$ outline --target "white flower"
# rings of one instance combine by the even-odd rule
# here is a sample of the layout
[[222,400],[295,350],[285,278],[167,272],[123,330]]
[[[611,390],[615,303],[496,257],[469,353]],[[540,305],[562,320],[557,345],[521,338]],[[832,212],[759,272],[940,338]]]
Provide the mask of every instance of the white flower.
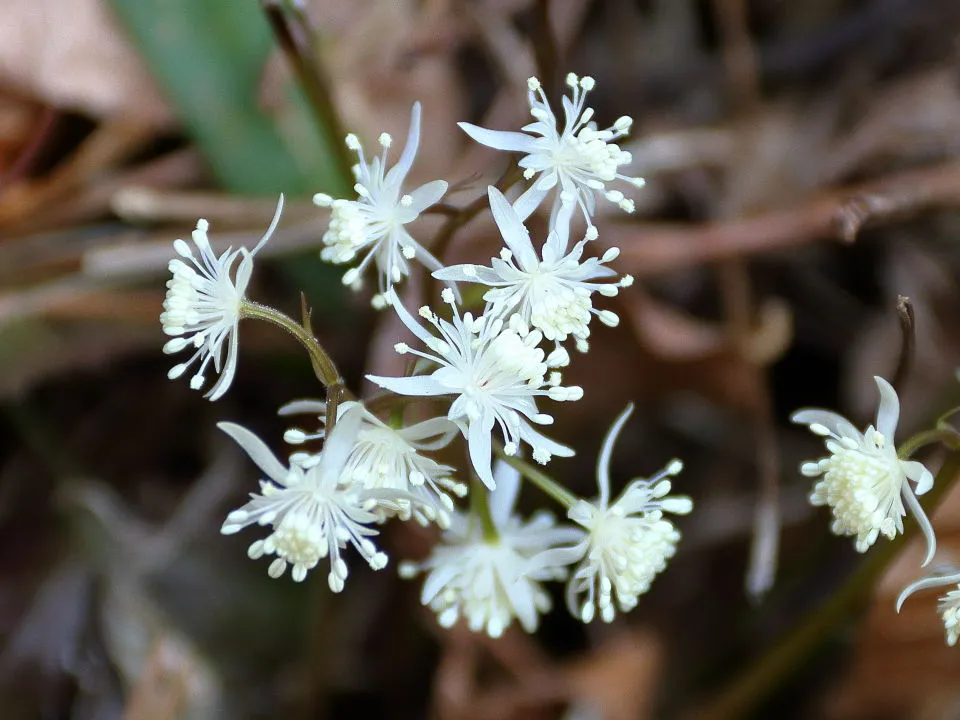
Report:
[[[440,449],[448,444],[459,429],[446,418],[434,418],[409,426],[393,429],[364,408],[360,427],[356,440],[342,471],[341,484],[357,484],[374,495],[383,497],[371,509],[381,523],[394,515],[405,521],[413,517],[422,524],[435,521],[442,527],[447,527],[454,504],[450,494],[463,498],[467,492],[467,485],[454,479],[452,467],[440,464],[421,452]],[[315,401],[298,401],[282,407],[279,414],[314,413],[324,422],[326,413],[326,403]],[[290,429],[284,435],[289,443],[298,444],[324,436],[324,430],[309,435],[300,429]],[[323,456],[298,454],[297,462],[308,467]],[[359,403],[345,402],[338,407],[338,416],[354,408]]]
[[960,636],[960,584],[956,589],[951,591],[939,599],[938,610],[944,624],[946,633],[946,641],[949,646],[955,646]]
[[547,559],[553,562],[580,562],[568,584],[566,598],[571,613],[587,624],[592,621],[598,609],[604,622],[611,622],[616,614],[614,599],[621,612],[627,612],[636,606],[640,595],[648,591],[656,575],[665,569],[667,562],[674,554],[681,535],[671,521],[664,518],[662,513],[688,514],[693,508],[692,500],[684,496],[669,496],[672,485],[668,478],[679,473],[684,465],[675,459],[662,471],[649,479],[634,479],[624,490],[617,501],[610,505],[610,459],[616,439],[633,409],[632,403],[617,418],[604,439],[597,465],[598,498],[595,503],[579,500],[568,510],[568,517],[588,531],[577,547],[554,550]]
[[[164,333],[175,337],[164,345],[163,352],[170,355],[190,346],[194,351],[190,359],[171,368],[167,375],[171,379],[177,379],[198,360],[199,366],[190,381],[191,389],[201,389],[205,379],[204,374],[211,359],[219,376],[216,383],[205,396],[214,402],[227,391],[235,374],[238,344],[237,331],[245,292],[252,272],[254,256],[269,239],[277,226],[283,206],[283,198],[281,194],[274,217],[267,231],[251,252],[245,248],[228,249],[218,258],[211,248],[207,235],[209,224],[205,219],[199,219],[191,237],[198,251],[199,258],[184,240],[176,239],[173,247],[181,258],[170,260],[169,267],[172,277],[167,283],[167,291],[160,319]],[[233,265],[239,257],[240,263],[233,278]],[[224,343],[227,347],[226,362],[222,358]]]
[[955,646],[960,638],[960,583],[960,573],[941,572],[932,576],[921,579],[906,587],[899,596],[896,603],[896,609],[899,614],[905,600],[914,593],[920,590],[956,585],[956,588],[939,598],[938,611],[944,624],[946,635],[946,641],[949,646]]
[[421,105],[417,101],[412,107],[410,127],[406,145],[397,164],[387,171],[387,151],[393,142],[390,135],[383,132],[378,140],[384,152],[367,163],[360,141],[352,133],[346,137],[346,145],[358,154],[359,162],[353,169],[357,182],[354,186],[358,200],[335,199],[321,192],[314,196],[314,204],[331,208],[331,217],[328,229],[322,239],[325,247],[321,252],[321,259],[338,264],[350,263],[361,250],[368,249],[366,255],[358,266],[347,271],[342,282],[356,289],[360,287],[360,276],[372,260],[376,263],[379,275],[379,295],[374,298],[374,305],[380,307],[386,304],[382,295],[393,285],[409,274],[409,261],[415,258],[431,269],[440,269],[441,263],[412,238],[405,226],[415,220],[427,208],[440,200],[449,186],[442,180],[428,182],[408,194],[402,194],[402,185],[412,166],[418,147],[420,136]]
[[808,477],[820,477],[809,498],[812,505],[819,506],[828,505],[832,510],[834,518],[831,528],[834,533],[844,536],[856,536],[855,545],[858,552],[865,552],[881,534],[891,539],[903,531],[904,502],[914,515],[927,541],[928,551],[924,566],[932,559],[937,545],[933,530],[908,481],[916,483],[916,495],[922,495],[932,487],[933,476],[920,462],[900,459],[897,454],[894,438],[899,418],[899,399],[893,387],[881,377],[874,377],[881,397],[875,426],[870,426],[862,434],[845,418],[833,412],[816,409],[801,410],[793,414],[791,421],[809,426],[811,431],[825,438],[829,456],[801,465],[801,473]]
[[565,192],[559,215],[542,248],[542,261],[538,256],[527,231],[515,210],[497,188],[489,187],[488,194],[492,213],[507,246],[498,258],[492,258],[490,267],[467,264],[448,267],[434,272],[433,276],[441,280],[473,282],[493,287],[483,297],[491,305],[494,313],[505,316],[515,310],[531,326],[541,331],[548,341],[563,342],[572,334],[581,350],[586,351],[591,315],[597,315],[604,324],[613,327],[619,323],[618,315],[608,310],[599,311],[592,307],[591,296],[594,291],[608,297],[616,296],[620,288],[632,284],[632,276],[625,276],[618,282],[590,282],[597,279],[615,277],[617,273],[603,264],[613,261],[619,254],[619,248],[609,248],[599,260],[591,257],[581,262],[587,239],[581,240],[568,251],[569,223],[573,207],[572,196]]
[[[571,72],[565,80],[572,91],[572,99],[564,96],[562,100],[565,121],[562,133],[538,79],[528,79],[528,99],[535,122],[523,127],[524,132],[494,131],[463,122],[458,125],[477,142],[499,150],[525,153],[518,166],[525,168],[524,176],[528,179],[540,176],[517,200],[515,208],[523,221],[535,210],[550,191],[556,187],[573,195],[585,217],[589,228],[593,228],[591,217],[595,211],[595,196],[600,193],[627,212],[634,212],[634,203],[617,190],[607,190],[606,184],[619,179],[641,188],[645,184],[641,178],[628,177],[618,172],[620,166],[632,162],[630,153],[622,150],[613,141],[628,135],[633,119],[623,116],[609,128],[599,131],[592,119],[594,112],[592,108],[585,108],[586,95],[596,85],[592,77],[579,78]],[[554,201],[553,216],[557,214],[560,202],[559,195]]]
[[401,576],[409,578],[420,572],[428,572],[422,589],[421,602],[437,613],[440,626],[450,628],[463,616],[472,632],[485,631],[490,637],[499,638],[515,617],[526,632],[533,632],[538,628],[539,614],[550,610],[551,600],[539,582],[565,578],[565,567],[530,561],[558,544],[569,542],[579,534],[576,530],[556,526],[554,517],[542,511],[526,522],[512,513],[519,487],[519,474],[503,461],[498,461],[495,470],[497,488],[489,494],[491,527],[485,532],[480,517],[455,513],[451,527],[423,563],[405,562],[400,565]]
[[288,468],[278,461],[263,442],[247,429],[232,423],[219,423],[218,427],[233,438],[269,478],[260,482],[261,494],[251,494],[251,500],[241,508],[229,513],[221,529],[222,534],[232,534],[253,523],[273,526],[273,532],[266,538],[250,545],[248,554],[253,560],[265,555],[276,555],[268,570],[270,577],[279,578],[290,564],[292,577],[298,583],[323,558],[330,557],[331,567],[327,581],[334,592],[342,591],[348,572],[347,566],[340,551],[350,543],[373,569],[381,569],[387,564],[387,556],[377,548],[369,538],[378,534],[370,525],[378,518],[367,509],[370,497],[353,486],[341,483],[343,470],[353,447],[362,421],[362,412],[359,407],[352,412],[344,413],[327,438],[318,462],[306,467],[294,462]]
[[393,294],[391,300],[401,320],[432,352],[417,351],[402,343],[396,345],[397,352],[415,354],[442,366],[428,375],[395,378],[367,375],[369,381],[400,395],[423,396],[456,395],[446,416],[458,426],[467,440],[472,464],[481,480],[491,489],[495,487],[491,469],[491,436],[495,423],[502,429],[507,454],[515,454],[521,441],[533,447],[533,458],[545,464],[552,455],[573,456],[572,450],[543,436],[533,429],[530,422],[542,425],[552,424],[553,416],[538,412],[534,398],[544,395],[559,402],[582,398],[582,389],[575,386],[561,388],[559,372],[549,372],[549,363],[537,345],[543,340],[540,331],[530,330],[519,316],[513,315],[506,324],[499,318],[458,313],[452,290],[445,288],[441,295],[453,310],[452,322],[438,318],[428,307],[421,307],[419,314],[438,330],[439,338],[426,331],[406,310]]

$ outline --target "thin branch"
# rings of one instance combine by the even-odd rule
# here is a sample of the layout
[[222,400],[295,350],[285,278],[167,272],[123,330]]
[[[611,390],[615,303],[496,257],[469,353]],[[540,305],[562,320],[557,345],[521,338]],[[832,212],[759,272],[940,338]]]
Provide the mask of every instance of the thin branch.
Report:
[[531,36],[538,76],[544,85],[551,93],[556,94],[561,90],[560,82],[558,45],[550,23],[550,0],[536,0],[533,11],[534,19]]
[[623,270],[637,276],[649,276],[728,257],[775,251],[805,244],[818,239],[835,238],[851,243],[863,228],[905,218],[935,209],[960,208],[960,161],[955,160],[927,168],[899,173],[853,187],[827,191],[800,205],[747,218],[686,225],[608,223],[599,242],[621,248],[620,265]]
[[909,376],[913,363],[916,340],[915,315],[913,304],[909,297],[903,296],[898,296],[897,303],[897,311],[901,329],[902,341],[898,364],[894,373],[892,383],[893,387],[899,392],[903,389],[903,385]]

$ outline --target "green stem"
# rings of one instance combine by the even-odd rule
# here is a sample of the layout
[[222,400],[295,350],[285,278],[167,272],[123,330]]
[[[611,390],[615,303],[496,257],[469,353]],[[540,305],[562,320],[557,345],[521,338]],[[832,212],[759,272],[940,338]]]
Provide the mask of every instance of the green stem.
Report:
[[491,516],[489,505],[489,492],[485,485],[475,476],[471,476],[470,504],[472,516],[478,517],[482,525],[484,540],[488,542],[496,542],[499,538],[499,534]]
[[949,427],[943,428],[939,427],[935,429],[920,432],[904,441],[898,450],[898,456],[902,461],[911,458],[917,451],[926,446],[934,444],[941,443],[951,450],[960,449],[960,434],[955,430]]
[[[834,629],[865,603],[879,578],[903,548],[913,531],[911,526],[904,534],[873,550],[847,582],[804,621],[751,666],[724,691],[705,706],[696,710],[695,717],[713,720],[744,717],[774,691],[806,659],[823,643],[834,636]],[[960,453],[950,453],[937,474],[933,489],[924,496],[928,510],[941,499],[960,473]]]
[[576,496],[536,467],[517,457],[506,455],[501,446],[496,445],[494,451],[497,456],[519,471],[521,475],[561,505],[568,509],[572,507],[578,500]]
[[278,310],[245,299],[240,306],[240,317],[257,319],[266,321],[284,329],[294,336],[304,346],[308,353],[318,378],[325,387],[338,386],[344,386],[344,381],[333,361],[314,336],[302,326]]

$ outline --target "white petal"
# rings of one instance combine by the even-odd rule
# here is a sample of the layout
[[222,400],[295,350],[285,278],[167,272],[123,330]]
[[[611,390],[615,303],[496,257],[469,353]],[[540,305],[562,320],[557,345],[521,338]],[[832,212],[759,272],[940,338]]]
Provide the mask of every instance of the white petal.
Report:
[[491,435],[495,417],[489,412],[483,415],[479,420],[470,423],[467,435],[469,455],[475,471],[480,479],[488,489],[493,490],[497,487],[491,471]]
[[389,171],[384,179],[384,185],[394,185],[398,187],[403,181],[411,168],[418,149],[420,135],[421,105],[418,101],[413,104],[411,111],[411,120],[406,143],[398,163]]
[[[403,438],[409,442],[414,443],[419,449],[428,450],[436,450],[446,446],[459,431],[458,427],[446,417],[438,417],[426,420],[404,428],[400,432]],[[428,438],[436,438],[430,442],[425,442]]]
[[795,423],[810,426],[816,424],[822,425],[834,434],[840,437],[850,437],[859,440],[862,436],[859,430],[848,420],[835,412],[819,409],[805,409],[797,411],[791,415],[791,421]]
[[221,422],[216,425],[237,443],[266,475],[266,476],[283,485],[289,470],[276,458],[263,441],[250,431],[243,427],[234,423],[226,422]]
[[285,416],[299,414],[309,414],[324,415],[326,412],[326,404],[324,401],[304,399],[290,402],[282,406],[278,411],[278,415]]
[[914,593],[921,590],[943,587],[960,582],[960,573],[953,574],[935,575],[918,580],[904,588],[898,597],[896,603],[896,610],[899,613],[905,600]]
[[443,196],[447,190],[448,186],[447,182],[443,180],[437,180],[426,183],[410,193],[412,200],[409,210],[419,214],[424,210],[438,202]]
[[504,572],[502,566],[498,564],[496,568],[515,614],[524,630],[529,633],[535,632],[538,624],[538,614],[534,603],[531,585],[521,577],[512,577]]
[[877,385],[881,398],[876,420],[876,428],[891,444],[895,435],[899,419],[900,405],[896,390],[884,379],[876,375],[874,379]]
[[494,462],[493,475],[496,489],[489,494],[489,504],[492,520],[497,528],[504,528],[513,511],[521,484],[521,476],[519,471],[502,459],[498,459]]
[[514,209],[518,217],[521,221],[525,221],[539,206],[549,192],[549,189],[541,189],[538,183],[534,182],[513,204]]
[[610,460],[615,442],[625,423],[632,413],[634,406],[631,402],[616,419],[604,438],[597,464],[597,479],[599,491],[599,502],[601,509],[607,510],[610,492],[610,477],[609,472]]
[[569,230],[573,212],[576,205],[575,201],[561,204],[559,210],[549,233],[543,249],[544,262],[548,262],[548,252],[552,255],[551,260],[559,259],[566,253],[569,237]]
[[525,270],[531,270],[539,264],[537,256],[530,239],[529,233],[514,209],[499,190],[492,186],[488,186],[488,194],[491,212],[498,227],[505,243]]
[[579,529],[569,528],[577,533],[579,542],[575,545],[567,547],[554,547],[539,553],[530,559],[525,572],[529,575],[534,576],[544,568],[555,568],[575,564],[583,558],[589,546],[589,541],[586,533]]
[[466,122],[459,122],[458,126],[473,139],[479,143],[495,149],[512,152],[532,152],[535,139],[525,134],[513,131],[498,131],[486,129]]
[[387,377],[382,376],[367,375],[366,379],[381,387],[401,395],[414,396],[433,396],[449,394],[453,392],[450,388],[440,384],[433,376]]
[[354,403],[342,414],[338,413],[338,419],[332,431],[327,434],[317,471],[323,477],[339,478],[341,471],[354,447],[358,432],[366,410],[358,403]]
[[916,487],[914,491],[917,496],[921,496],[927,492],[932,488],[934,480],[934,476],[921,462],[915,461],[901,461],[901,466],[907,478],[916,483]]
[[[255,255],[266,243],[271,237],[278,225],[284,204],[284,195],[281,193],[273,218],[270,225],[258,243],[250,253],[251,256]],[[244,288],[246,284],[244,283]]]
[[461,569],[458,564],[446,563],[438,566],[430,573],[424,582],[421,593],[421,603],[427,605],[452,579],[458,575]]
[[906,503],[907,507],[914,516],[923,535],[927,544],[927,552],[924,560],[921,566],[926,566],[933,558],[936,552],[937,541],[933,528],[923,509],[908,485],[904,484],[901,491],[901,494]]
[[224,395],[230,387],[236,371],[238,352],[238,335],[237,328],[235,327],[229,333],[226,363],[216,383],[205,396],[211,401],[215,401]]

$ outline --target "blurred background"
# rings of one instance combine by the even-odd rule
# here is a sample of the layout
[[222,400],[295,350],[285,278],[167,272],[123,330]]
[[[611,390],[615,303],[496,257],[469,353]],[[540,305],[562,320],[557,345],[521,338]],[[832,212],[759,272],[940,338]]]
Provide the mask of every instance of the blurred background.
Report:
[[[960,651],[946,647],[933,596],[917,596],[896,616],[892,599],[918,572],[920,548],[862,556],[829,532],[829,513],[806,503],[811,484],[796,468],[823,446],[787,419],[797,406],[829,406],[865,426],[876,411],[875,373],[898,381],[903,439],[960,403],[960,93],[960,5],[954,0],[308,0],[301,7],[242,0],[4,0],[0,27],[0,719],[335,718],[960,717]],[[412,182],[446,178],[450,206],[467,206],[516,159],[469,143],[457,120],[505,130],[525,123],[527,76],[557,89],[568,70],[598,80],[590,99],[602,127],[631,114],[632,174],[646,177],[633,217],[614,211],[598,220],[601,247],[620,246],[619,270],[636,275],[636,286],[606,304],[623,318],[619,328],[594,327],[590,354],[575,357],[565,379],[586,389],[576,408],[557,407],[553,436],[576,447],[576,458],[551,462],[550,472],[578,493],[592,496],[596,453],[604,432],[628,399],[638,404],[613,460],[616,482],[653,473],[675,456],[687,463],[674,488],[696,500],[676,557],[633,613],[584,628],[557,605],[533,638],[514,628],[497,642],[459,628],[445,632],[419,603],[419,586],[395,577],[397,559],[423,557],[435,537],[431,531],[388,524],[382,539],[394,565],[377,574],[356,565],[344,594],[332,595],[321,572],[301,584],[267,578],[266,565],[246,558],[250,535],[220,537],[221,519],[256,487],[256,470],[214,426],[226,418],[255,430],[279,453],[284,423],[275,412],[285,402],[322,393],[296,343],[268,326],[244,323],[237,379],[225,399],[211,405],[183,381],[169,382],[159,318],[173,242],[204,216],[219,247],[257,242],[282,191],[288,200],[280,230],[259,258],[250,296],[297,316],[303,291],[319,337],[358,393],[365,373],[403,371],[391,349],[399,327],[340,284],[340,273],[317,258],[327,215],[309,202],[313,193],[350,194],[342,136],[349,129],[372,146],[383,129],[402,142],[415,99],[424,105],[423,138]],[[490,218],[482,214],[456,233],[443,260],[486,262],[500,242]],[[960,493],[945,492],[934,515],[944,563],[960,553]],[[916,319],[912,366],[903,373],[897,297],[911,297]],[[442,218],[426,217],[416,235],[427,244]],[[532,492],[522,498],[527,511],[548,502]],[[943,453],[922,455],[936,470]]]

